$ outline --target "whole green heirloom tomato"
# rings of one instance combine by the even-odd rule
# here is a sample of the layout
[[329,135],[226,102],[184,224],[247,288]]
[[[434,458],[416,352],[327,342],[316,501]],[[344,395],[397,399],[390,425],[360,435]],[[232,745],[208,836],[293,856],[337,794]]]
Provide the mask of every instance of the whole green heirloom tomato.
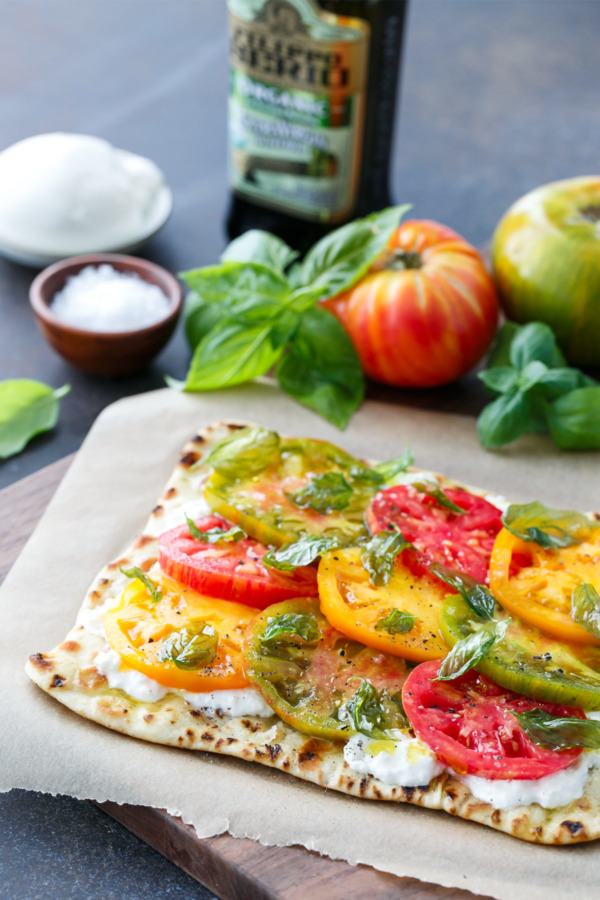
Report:
[[600,366],[600,175],[567,179],[539,187],[519,199],[506,213],[497,227],[492,242],[492,265],[501,303],[508,317],[519,322],[538,321],[546,322],[553,330],[570,364]]

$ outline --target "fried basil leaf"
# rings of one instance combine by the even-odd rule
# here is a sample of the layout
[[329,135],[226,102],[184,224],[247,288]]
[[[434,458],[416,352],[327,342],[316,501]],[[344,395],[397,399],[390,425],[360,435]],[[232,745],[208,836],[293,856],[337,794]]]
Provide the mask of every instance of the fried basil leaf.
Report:
[[211,466],[223,476],[233,479],[244,478],[264,470],[279,451],[280,437],[276,432],[253,426],[239,429],[232,435],[218,442],[201,462]]
[[192,620],[187,626],[172,632],[164,639],[156,657],[159,662],[172,662],[180,669],[191,670],[203,668],[212,663],[216,656],[219,639],[218,633],[214,626],[202,620]]
[[471,576],[445,567],[437,563],[433,563],[429,569],[435,576],[456,590],[465,600],[476,615],[484,619],[491,619],[494,613],[495,605],[495,599],[488,589]]
[[352,497],[353,491],[341,472],[332,471],[313,476],[300,490],[285,495],[296,505],[301,509],[309,508],[321,513],[327,513],[346,509]]
[[372,584],[379,586],[387,584],[390,580],[394,569],[394,565],[397,555],[406,549],[414,549],[412,544],[404,538],[399,528],[395,527],[394,531],[381,531],[372,537],[361,552],[361,563],[369,574]]
[[298,636],[307,643],[314,643],[319,637],[320,633],[318,624],[314,616],[292,613],[286,613],[275,617],[270,620],[261,638],[261,643],[269,643],[279,638],[288,638],[294,636]]
[[576,623],[580,625],[597,638],[600,639],[600,596],[594,585],[587,583],[582,583],[573,590],[571,600],[571,616]]
[[413,628],[415,624],[415,617],[411,614],[405,611],[393,608],[387,616],[378,620],[374,627],[376,631],[384,631],[391,635],[398,634],[404,634],[410,632]]
[[531,503],[519,505],[510,505],[502,517],[502,523],[512,534],[523,540],[539,544],[543,549],[556,549],[575,545],[585,540],[592,528],[600,526],[584,515],[574,511],[552,509],[536,501]]
[[198,528],[193,520],[186,515],[186,520],[191,537],[202,542],[212,544],[222,542],[236,542],[242,540],[247,537],[246,533],[241,527],[234,525],[228,529],[224,529],[216,527],[203,531]]
[[510,619],[493,622],[493,626],[486,626],[479,631],[474,632],[456,643],[443,661],[438,671],[437,681],[452,680],[459,677],[477,665],[487,654],[495,644],[505,636]]
[[521,713],[513,713],[521,726],[533,742],[542,746],[559,750],[571,748],[600,749],[600,722],[594,720],[568,716],[562,717],[555,716],[541,709],[537,708]]
[[162,592],[160,588],[157,588],[145,572],[140,567],[132,567],[128,569],[125,569],[121,567],[120,570],[126,577],[139,580],[146,587],[152,598],[152,602],[156,603],[162,599]]
[[294,542],[286,544],[282,548],[269,550],[262,558],[262,563],[268,567],[286,572],[291,571],[298,567],[308,565],[328,550],[339,549],[341,545],[340,539],[336,537],[324,537],[317,535],[309,535]]

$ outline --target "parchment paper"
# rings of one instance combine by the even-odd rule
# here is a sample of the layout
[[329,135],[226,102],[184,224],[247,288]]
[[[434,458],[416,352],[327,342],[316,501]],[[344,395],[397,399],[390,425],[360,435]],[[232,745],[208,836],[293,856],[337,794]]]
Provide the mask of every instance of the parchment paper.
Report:
[[600,508],[599,456],[559,453],[544,439],[533,438],[504,453],[486,453],[479,447],[473,419],[367,402],[343,435],[269,385],[257,385],[195,397],[166,390],[120,401],[100,415],[43,518],[0,591],[0,630],[3,646],[0,664],[0,791],[16,787],[97,800],[165,808],[194,825],[201,838],[228,831],[235,837],[250,837],[270,845],[298,844],[353,864],[362,862],[388,872],[512,900],[558,900],[575,891],[579,900],[600,896],[600,843],[559,848],[529,845],[481,826],[407,805],[366,801],[327,791],[263,767],[234,759],[152,745],[122,736],[80,718],[37,689],[22,672],[29,653],[53,649],[72,625],[86,589],[101,566],[121,552],[140,531],[178,457],[181,446],[199,428],[222,418],[252,420],[291,435],[323,437],[359,455],[382,459],[398,456],[409,442],[420,467],[433,469],[520,501],[542,499],[552,505],[584,509]]

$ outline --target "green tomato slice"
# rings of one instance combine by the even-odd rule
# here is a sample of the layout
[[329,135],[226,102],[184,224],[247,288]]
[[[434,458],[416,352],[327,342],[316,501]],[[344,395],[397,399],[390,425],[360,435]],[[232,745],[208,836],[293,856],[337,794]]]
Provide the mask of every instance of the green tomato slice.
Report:
[[[236,474],[233,466],[226,472],[216,470],[210,477],[205,487],[205,497],[212,509],[230,521],[240,525],[249,535],[265,544],[279,546],[307,534],[342,537],[350,542],[367,533],[364,518],[365,511],[377,488],[376,482],[360,476],[369,470],[363,463],[330,443],[307,439],[281,439],[277,452],[266,456],[264,467],[257,472]],[[343,477],[351,488],[347,496],[339,488]],[[338,477],[328,482],[319,477],[336,472]],[[306,487],[317,488],[307,495]]]
[[401,691],[410,669],[403,659],[373,650],[344,636],[330,625],[321,613],[317,601],[300,599],[272,605],[254,619],[248,629],[244,650],[244,670],[249,681],[283,720],[306,734],[334,740],[347,740],[355,730],[346,711],[348,701],[352,700],[365,682],[369,682],[378,692],[377,726],[388,729],[405,727],[407,723],[402,707]]
[[[588,710],[600,710],[600,648],[589,645],[578,645],[562,642],[515,618],[511,618],[506,634],[475,667],[500,685],[528,696]],[[478,618],[459,595],[451,595],[445,600],[441,618],[441,632],[449,646],[489,625],[489,621]],[[496,619],[507,619],[507,614],[497,606]]]

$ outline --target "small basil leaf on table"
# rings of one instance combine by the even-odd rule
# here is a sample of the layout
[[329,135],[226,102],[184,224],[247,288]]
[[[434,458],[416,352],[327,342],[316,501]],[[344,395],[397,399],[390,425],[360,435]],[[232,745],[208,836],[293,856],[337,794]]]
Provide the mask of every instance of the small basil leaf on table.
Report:
[[153,602],[156,603],[162,599],[162,592],[160,588],[157,588],[145,572],[139,567],[134,566],[128,569],[120,568],[120,570],[126,577],[139,580],[150,594]]
[[285,271],[297,258],[299,254],[277,236],[265,231],[254,229],[244,233],[229,244],[221,257],[222,262],[258,263],[266,266],[282,276]]
[[384,631],[391,635],[409,633],[414,627],[416,619],[413,615],[405,611],[397,609],[392,609],[388,615],[378,620],[374,626],[376,631]]
[[173,662],[177,668],[189,670],[204,668],[212,663],[216,656],[219,639],[218,633],[214,626],[202,620],[192,620],[189,625],[171,632],[162,642],[156,657],[159,662]]
[[594,585],[587,583],[582,583],[573,590],[571,600],[571,616],[574,621],[600,640],[600,596]]
[[504,619],[485,626],[480,630],[474,632],[457,642],[445,658],[440,666],[436,680],[441,681],[454,680],[476,666],[485,657],[495,644],[501,640],[505,635],[511,619]]
[[186,520],[191,537],[202,542],[212,544],[222,542],[237,542],[247,537],[246,532],[240,527],[235,525],[228,529],[224,529],[216,527],[203,531],[198,528],[193,520],[186,515]]
[[510,352],[513,339],[520,326],[516,323],[507,321],[498,329],[491,349],[487,359],[487,371],[497,367],[512,367]]
[[294,282],[306,285],[317,286],[321,289],[321,299],[329,298],[350,287],[366,274],[370,266],[384,250],[392,234],[399,224],[400,218],[411,207],[405,206],[392,207],[363,219],[352,222],[328,234],[309,250],[302,262],[292,269],[291,277]]
[[518,369],[524,369],[529,362],[538,361],[551,368],[566,366],[566,360],[559,348],[553,331],[547,324],[539,322],[530,322],[516,329],[513,334],[510,346],[510,363]]
[[265,429],[258,426],[250,426],[237,430],[231,435],[219,441],[199,463],[211,466],[220,474],[229,478],[244,478],[264,470],[279,451],[281,440],[277,432]]
[[382,530],[372,537],[361,552],[361,562],[370,577],[371,582],[376,586],[381,586],[388,583],[393,573],[396,558],[404,549],[414,549],[412,544],[405,539],[400,530],[396,527],[393,531]]
[[40,382],[26,379],[0,381],[0,459],[6,459],[20,452],[34,436],[53,428],[57,422],[60,405],[59,401],[71,390],[69,385],[54,389]]
[[431,573],[457,591],[480,618],[489,619],[493,617],[495,606],[495,599],[488,589],[471,576],[445,567],[437,563],[433,563],[430,568]]
[[313,476],[299,491],[286,494],[293,504],[302,509],[308,508],[321,513],[326,513],[343,510],[349,505],[353,492],[351,485],[346,480],[341,472],[332,471]]
[[529,428],[531,419],[531,400],[528,394],[516,388],[500,396],[484,408],[477,421],[477,429],[482,446],[487,449],[502,446],[515,440],[527,432]]
[[500,394],[504,394],[517,388],[518,372],[513,366],[498,366],[497,367],[489,368],[479,373],[478,377],[490,391]]
[[556,749],[565,749],[575,747],[580,747],[586,749],[600,749],[600,722],[594,720],[568,716],[562,717],[554,716],[544,710],[538,708],[521,713],[513,713],[521,726],[535,744]]
[[324,308],[314,308],[305,312],[301,317],[288,349],[276,369],[276,375],[280,385],[289,395],[314,410],[338,427],[343,429],[364,398],[365,382],[356,350],[340,322]]
[[552,509],[537,501],[527,504],[514,504],[509,506],[501,518],[505,528],[520,539],[538,544],[545,549],[556,549],[575,545],[585,540],[593,528],[600,527],[600,523],[591,520],[584,515],[575,511]]
[[580,388],[597,386],[597,382],[592,378],[579,370],[574,368],[562,367],[563,368],[548,369],[546,373],[540,381],[540,384],[543,388],[544,396],[549,400],[555,399],[565,394]]

